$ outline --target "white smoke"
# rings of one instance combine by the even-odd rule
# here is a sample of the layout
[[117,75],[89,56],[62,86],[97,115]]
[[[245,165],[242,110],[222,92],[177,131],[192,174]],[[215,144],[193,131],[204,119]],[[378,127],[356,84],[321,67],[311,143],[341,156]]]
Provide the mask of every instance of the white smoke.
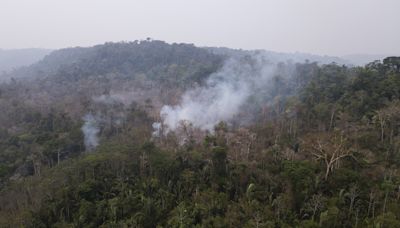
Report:
[[138,94],[138,92],[131,90],[133,91],[111,91],[110,94],[104,94],[99,96],[93,97],[92,96],[92,100],[96,103],[98,103],[106,105],[112,105],[118,103],[120,103],[126,106],[130,105],[133,101],[135,101],[137,97],[141,95],[142,94]]
[[152,134],[153,137],[159,137],[162,133],[162,124],[158,122],[156,122],[152,124],[152,126],[154,130]]
[[162,122],[165,126],[165,133],[176,130],[180,126],[182,122],[190,122],[196,128],[203,130],[207,130],[212,132],[215,125],[222,121],[230,123],[242,110],[243,106],[248,100],[253,95],[260,92],[260,90],[267,89],[269,81],[273,77],[275,70],[275,64],[268,63],[262,56],[248,56],[248,58],[233,58],[228,60],[224,65],[220,71],[210,75],[204,85],[185,92],[182,96],[180,104],[174,106],[166,105],[162,107],[160,114]]
[[84,143],[87,151],[94,150],[99,144],[99,137],[100,129],[106,129],[112,125],[116,126],[120,126],[123,122],[125,118],[125,106],[131,104],[133,100],[131,93],[113,93],[92,97],[93,103],[91,108],[97,111],[87,114],[83,117],[84,123],[81,129],[84,135]]
[[81,129],[84,135],[84,142],[86,150],[89,151],[95,149],[99,144],[98,134],[100,130],[99,125],[98,127],[98,122],[95,117],[91,114],[86,114],[83,119],[85,121],[84,124]]

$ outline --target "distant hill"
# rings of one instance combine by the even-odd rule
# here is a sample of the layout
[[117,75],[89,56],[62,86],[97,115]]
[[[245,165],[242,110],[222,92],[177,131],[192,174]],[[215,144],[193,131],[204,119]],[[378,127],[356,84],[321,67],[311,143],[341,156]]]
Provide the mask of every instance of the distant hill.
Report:
[[207,49],[211,51],[212,53],[222,55],[233,56],[231,55],[255,54],[262,55],[267,59],[272,62],[284,62],[303,63],[307,61],[310,62],[316,62],[319,64],[327,64],[336,63],[340,65],[354,65],[354,63],[345,58],[338,57],[334,56],[323,55],[318,55],[307,53],[295,52],[293,53],[277,52],[266,50],[251,50],[233,49],[221,47],[215,48],[217,47],[208,47]]
[[51,52],[53,50],[45,49],[37,49],[32,48],[28,49],[9,49],[11,50],[0,49],[0,72],[4,71],[8,72],[16,68],[18,68],[22,66],[27,66],[32,64],[40,60],[45,56]]
[[380,55],[362,54],[354,54],[352,55],[348,55],[342,56],[342,58],[347,60],[353,64],[358,66],[362,66],[368,63],[372,62],[376,60],[382,60],[391,55]]
[[91,75],[103,75],[113,73],[120,75],[130,76],[151,71],[153,75],[155,71],[165,70],[164,68],[172,64],[182,65],[199,62],[203,62],[207,65],[216,63],[216,56],[206,51],[189,44],[168,44],[164,42],[155,40],[150,42],[146,41],[139,41],[115,43],[107,43],[90,47],[78,47],[56,50],[52,52],[33,65],[8,73],[7,77],[19,78],[44,77],[48,76],[53,77],[69,77],[76,76],[80,78],[84,78]]

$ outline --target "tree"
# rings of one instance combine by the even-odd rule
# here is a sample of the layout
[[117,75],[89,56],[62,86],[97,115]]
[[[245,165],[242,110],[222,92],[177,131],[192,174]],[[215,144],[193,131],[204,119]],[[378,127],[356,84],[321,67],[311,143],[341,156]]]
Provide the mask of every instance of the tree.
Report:
[[335,132],[331,134],[328,133],[320,134],[316,136],[312,136],[307,139],[312,141],[307,141],[311,144],[310,153],[315,157],[317,161],[323,162],[325,166],[325,172],[324,177],[326,181],[329,175],[337,168],[340,166],[341,161],[345,158],[350,157],[354,158],[353,153],[349,147],[348,149],[348,141],[342,133]]
[[318,212],[322,211],[325,207],[325,202],[326,200],[321,193],[317,193],[319,194],[314,194],[308,202],[306,203],[304,211],[311,211],[312,215],[311,217],[312,221],[315,221],[315,216],[316,216]]

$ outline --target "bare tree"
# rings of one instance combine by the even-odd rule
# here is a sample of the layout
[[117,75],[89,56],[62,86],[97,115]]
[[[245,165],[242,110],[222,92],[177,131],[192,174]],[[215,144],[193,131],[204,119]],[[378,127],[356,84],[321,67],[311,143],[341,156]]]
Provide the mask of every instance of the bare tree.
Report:
[[239,157],[248,161],[250,158],[250,152],[252,147],[255,142],[256,138],[256,134],[247,129],[243,128],[239,128],[234,134],[229,134],[228,137],[229,146],[231,146],[235,152],[235,160],[238,160],[238,156]]
[[378,123],[380,130],[380,134],[381,142],[383,143],[385,139],[385,135],[387,139],[388,135],[389,136],[389,140],[391,144],[393,141],[394,132],[397,127],[400,120],[399,115],[400,117],[400,101],[396,100],[396,101],[391,102],[388,106],[375,112],[376,113],[374,117],[375,122]]
[[384,140],[384,136],[386,125],[386,124],[388,117],[387,112],[384,110],[378,110],[377,112],[376,110],[376,115],[374,117],[375,121],[379,123],[381,135],[380,134],[381,142],[385,141]]
[[326,181],[332,171],[340,166],[340,161],[347,157],[353,157],[352,151],[348,148],[347,144],[347,140],[342,133],[334,133],[332,134],[325,134],[317,136],[314,143],[312,143],[311,148],[311,152],[314,157],[318,160],[323,162],[326,167],[324,177]]
[[359,196],[359,193],[357,185],[353,185],[345,195],[349,198],[350,201],[349,206],[349,212],[352,213],[353,211],[354,206],[356,198]]
[[324,207],[325,200],[321,193],[317,194],[314,194],[310,200],[307,204],[312,213],[312,220],[315,221],[315,216],[319,210],[320,212]]
[[375,215],[374,213],[375,211],[375,207],[377,195],[378,193],[376,189],[371,189],[373,190],[370,190],[369,194],[368,207],[367,216],[369,216],[372,212],[372,216],[374,219]]

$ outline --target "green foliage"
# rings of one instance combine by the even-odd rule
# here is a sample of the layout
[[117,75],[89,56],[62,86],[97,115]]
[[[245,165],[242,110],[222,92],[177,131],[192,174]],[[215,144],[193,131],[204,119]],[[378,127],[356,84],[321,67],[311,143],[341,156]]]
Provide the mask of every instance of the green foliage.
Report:
[[[220,122],[211,133],[187,128],[191,145],[183,145],[177,133],[152,137],[152,123],[158,122],[160,104],[174,104],[185,89],[203,83],[209,74],[218,70],[224,58],[191,45],[179,44],[169,45],[160,41],[145,40],[126,43],[109,43],[91,48],[66,49],[55,52],[38,64],[31,73],[39,79],[33,83],[16,82],[0,85],[0,227],[399,227],[400,140],[400,85],[399,58],[393,57],[361,67],[353,68],[331,64],[319,66],[315,63],[279,64],[277,73],[271,81],[273,89],[260,92],[260,97],[252,96],[248,102],[260,106],[257,110],[242,108],[249,112],[257,112],[254,125]],[[81,116],[89,112],[98,113],[104,120],[99,126],[101,143],[94,151],[84,152]],[[113,88],[140,88],[144,96],[128,105],[121,102],[107,104],[92,102],[92,96],[112,97]],[[295,78],[290,81],[284,77],[289,70],[294,70]]]

